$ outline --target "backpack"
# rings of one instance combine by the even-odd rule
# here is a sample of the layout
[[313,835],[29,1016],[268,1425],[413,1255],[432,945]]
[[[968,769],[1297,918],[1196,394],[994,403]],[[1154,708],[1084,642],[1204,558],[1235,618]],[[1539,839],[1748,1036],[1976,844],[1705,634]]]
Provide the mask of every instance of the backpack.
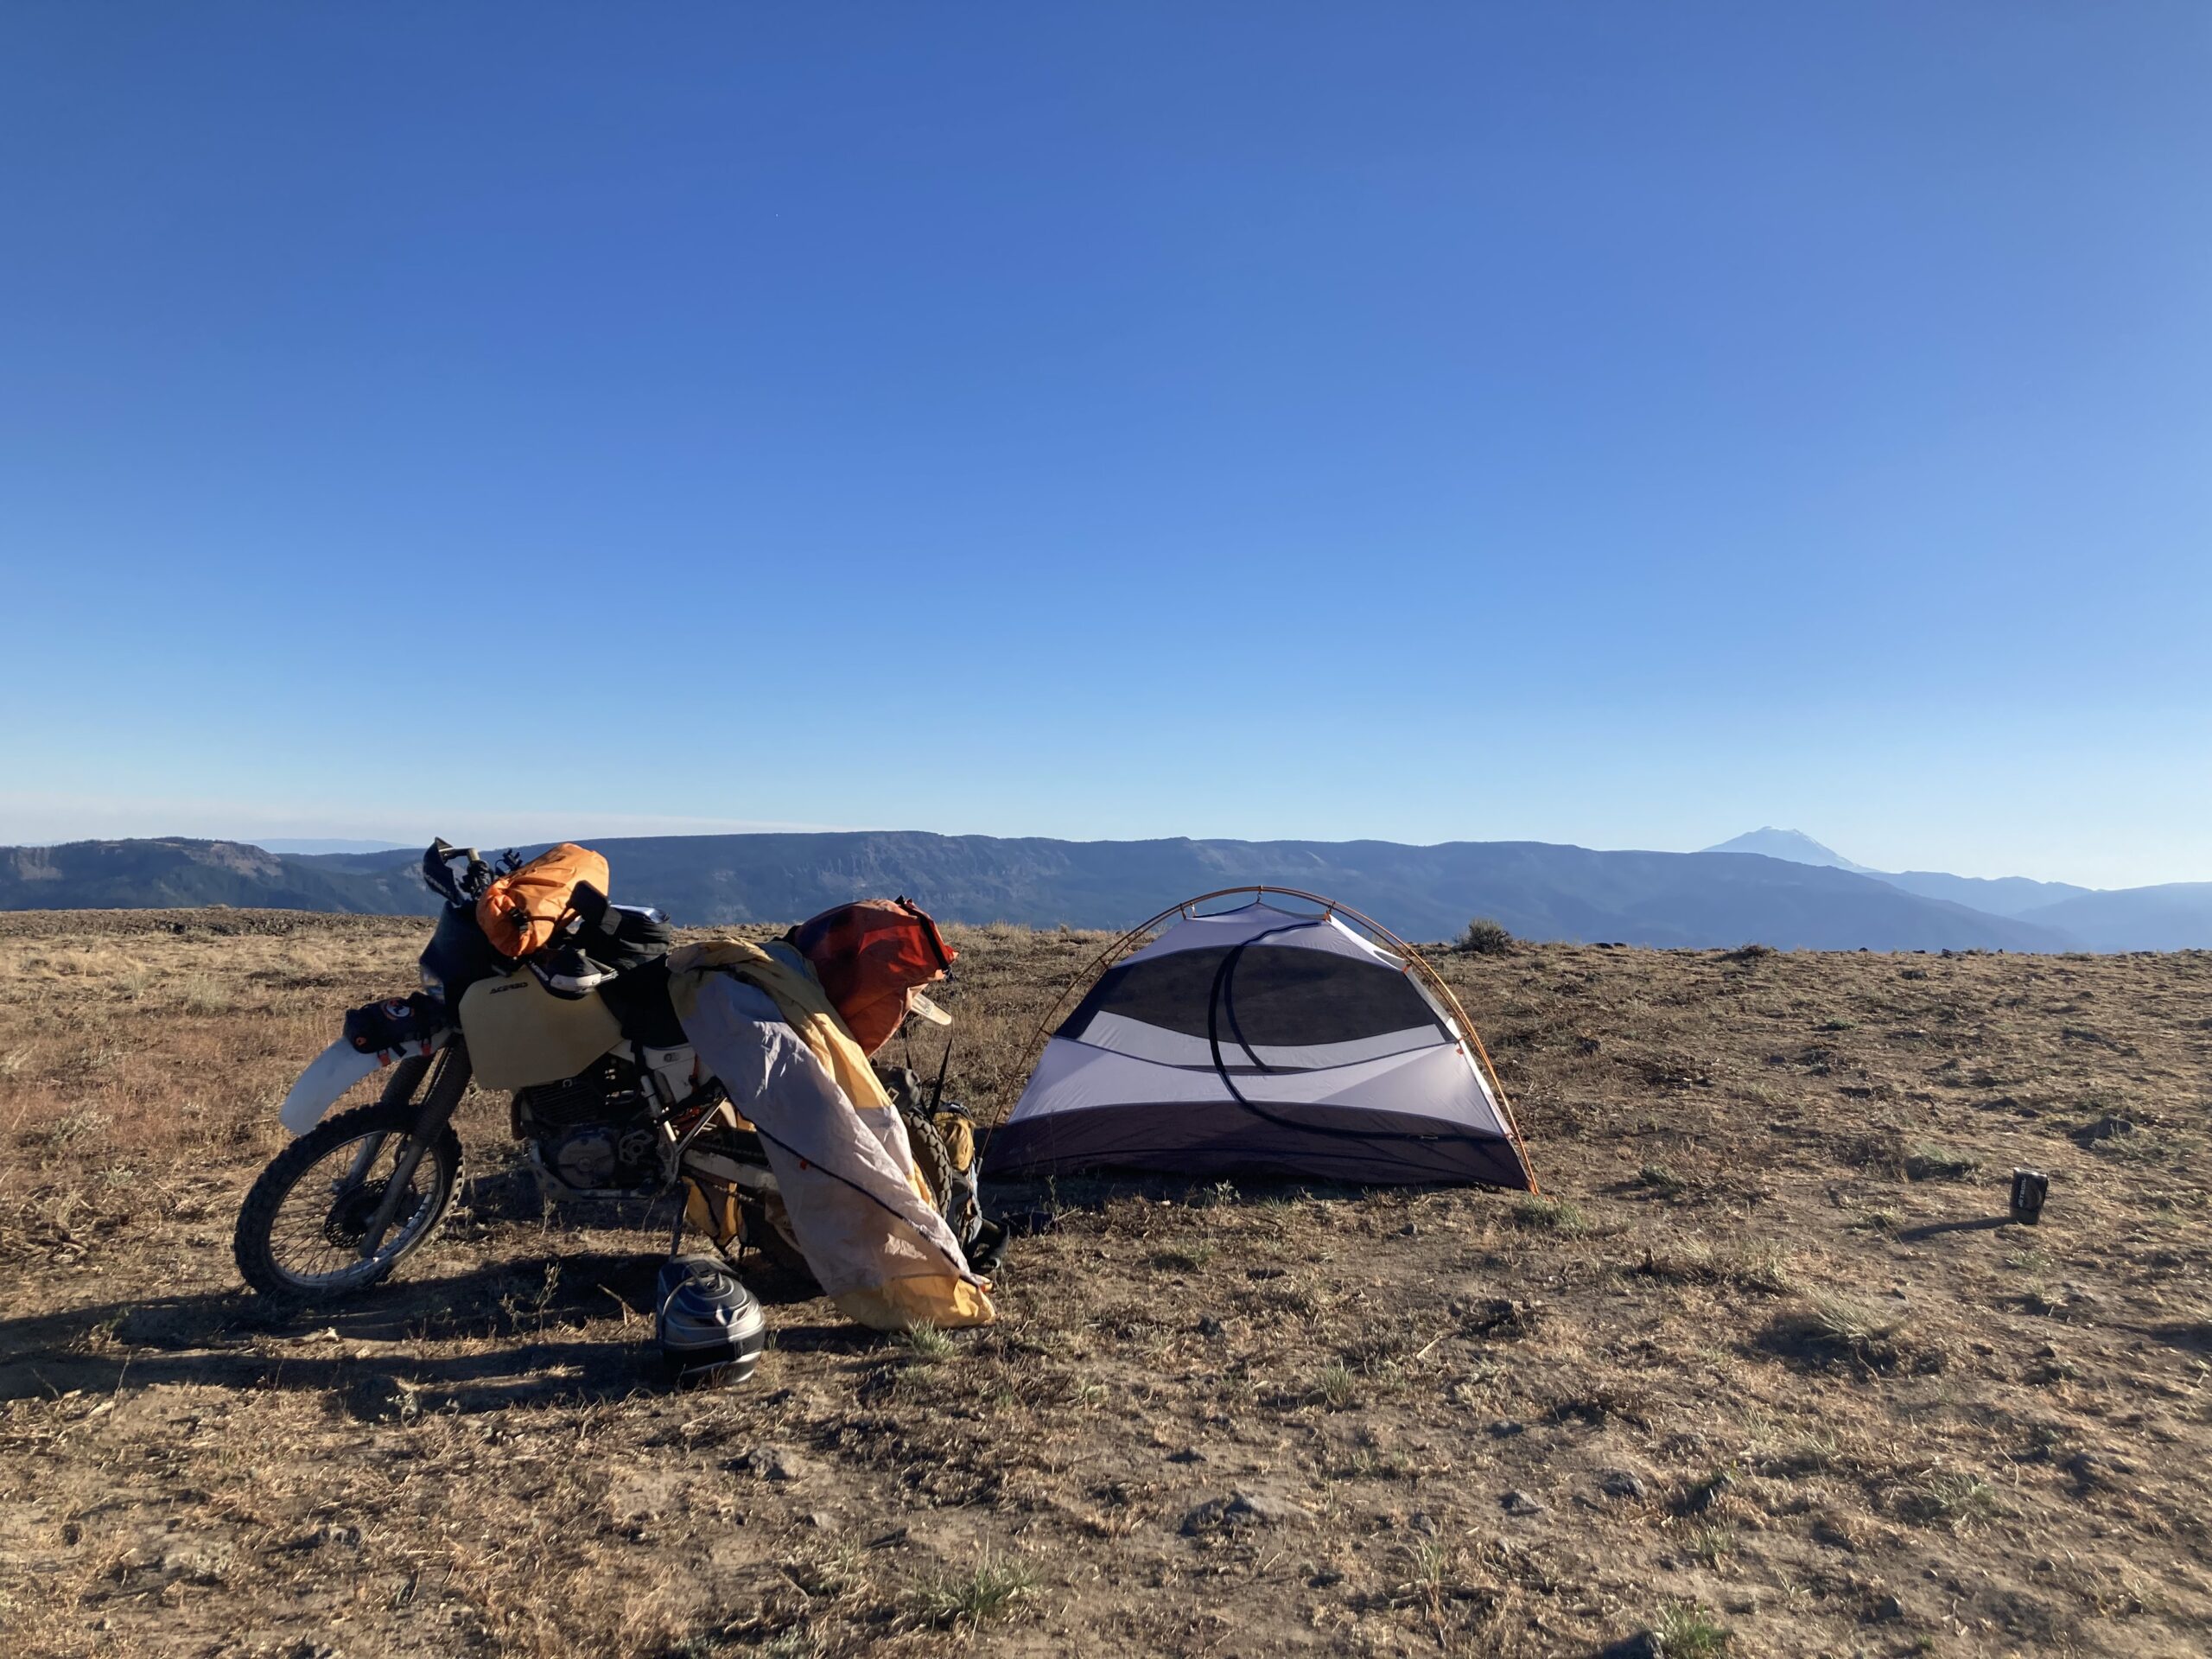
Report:
[[957,1102],[938,1100],[932,1109],[923,1081],[913,1070],[874,1062],[873,1067],[906,1125],[912,1154],[939,1210],[964,1250],[972,1248],[983,1221],[979,1188],[975,1127],[967,1109]]
[[476,903],[478,925],[494,949],[512,960],[528,957],[548,944],[563,923],[574,916],[574,894],[579,882],[589,882],[603,895],[608,887],[609,867],[604,856],[573,843],[561,843],[491,883]]

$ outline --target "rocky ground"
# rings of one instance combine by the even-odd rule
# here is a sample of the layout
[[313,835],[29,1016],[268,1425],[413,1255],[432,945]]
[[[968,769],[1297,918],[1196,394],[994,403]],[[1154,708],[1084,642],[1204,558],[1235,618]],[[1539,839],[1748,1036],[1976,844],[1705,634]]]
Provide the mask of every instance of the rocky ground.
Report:
[[[744,1389],[669,1395],[646,1363],[653,1238],[606,1216],[546,1214],[514,1167],[498,1099],[463,1108],[474,1182],[445,1238],[366,1302],[287,1319],[235,1286],[227,1236],[243,1187],[280,1143],[273,1104],[349,1003],[411,983],[419,922],[219,912],[0,916],[0,1650],[34,1655],[1139,1653],[2200,1654],[2212,1645],[2204,1471],[2212,1430],[2212,1160],[2207,1147],[2212,957],[1715,954],[1548,946],[1437,959],[1481,1025],[1521,1113],[1543,1196],[1086,1180],[996,1193],[1020,1230],[990,1331],[891,1341],[840,1324],[803,1281],[761,1268],[774,1345]],[[1035,1020],[1098,939],[991,928],[963,933],[953,1086],[988,1116],[1012,1103]],[[2002,1224],[2014,1165],[2051,1172],[2051,1207],[2039,1229]]]

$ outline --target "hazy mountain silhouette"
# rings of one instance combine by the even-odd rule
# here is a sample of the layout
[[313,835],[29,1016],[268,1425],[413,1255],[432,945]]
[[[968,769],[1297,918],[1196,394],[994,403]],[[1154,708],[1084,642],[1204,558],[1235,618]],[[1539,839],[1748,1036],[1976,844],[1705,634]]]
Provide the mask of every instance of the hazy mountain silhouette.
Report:
[[[1473,914],[1489,914],[1523,938],[1708,946],[1758,941],[1787,948],[2121,950],[2212,948],[2212,884],[2178,884],[2107,892],[2016,878],[1985,880],[1932,872],[1868,873],[1798,832],[1767,830],[1723,845],[1759,841],[1806,855],[1788,860],[1739,850],[1688,854],[1605,852],[1538,842],[1458,842],[1422,848],[1383,842],[1067,841],[882,832],[620,838],[594,842],[611,858],[617,897],[658,903],[687,925],[789,920],[861,893],[909,893],[948,920],[1119,928],[1193,893],[1255,880],[1310,889],[1356,906],[1410,938],[1449,938]],[[431,914],[435,902],[420,883],[412,849],[308,856],[226,842],[167,838],[0,849],[0,909],[236,906],[382,913]]]
[[2090,894],[2095,890],[2063,883],[2044,882],[2019,877],[1972,878],[1936,872],[1884,873],[1854,862],[1799,831],[1769,828],[1750,832],[1707,850],[1755,853],[1808,865],[1838,868],[1875,877],[1908,892],[2001,916],[2018,918],[2066,899]]
[[[1124,927],[1195,893],[1257,880],[1307,889],[1340,899],[1414,939],[1448,938],[1476,914],[1490,915],[1523,938],[1707,947],[1760,942],[1786,948],[2067,950],[2078,943],[2069,932],[1923,896],[1850,871],[1739,853],[1605,852],[1537,842],[1457,842],[1421,848],[1383,842],[1065,841],[893,832],[613,838],[592,842],[609,857],[617,899],[658,904],[685,925],[791,921],[855,895],[906,893],[949,921]],[[232,843],[168,839],[0,850],[0,908],[143,907],[213,904],[391,913],[431,913],[435,903],[419,881],[413,851],[302,857]]]
[[1812,866],[1846,868],[1916,895],[2016,920],[2068,936],[2084,948],[2107,951],[2212,948],[2212,883],[2177,883],[2104,891],[2020,877],[1973,878],[1937,872],[1883,873],[1861,867],[1797,831],[1762,829],[1711,850],[1756,851]]
[[[2094,896],[2095,890],[2064,883],[2040,881],[2023,877],[1971,878],[1936,872],[1869,873],[1906,891],[1966,906],[1996,915],[2025,919],[2045,907],[2077,897]],[[2212,943],[2212,934],[2206,935],[2206,943]]]
[[[248,844],[178,838],[74,842],[49,848],[0,849],[0,909],[191,907],[211,905],[334,911],[380,911],[389,906],[378,901],[376,880],[322,871],[308,861],[276,855]],[[393,906],[404,911],[431,909],[426,905]]]
[[1752,854],[1811,866],[1835,868],[1862,874],[1872,873],[1800,831],[1769,826],[1742,835],[1704,850],[1710,852]]
[[2177,883],[2111,891],[2090,891],[2024,913],[2021,918],[2033,925],[2061,930],[2099,950],[2165,950],[2212,946],[2212,883]]
[[406,850],[408,843],[381,840],[334,838],[264,838],[250,842],[272,853],[290,855],[317,855],[340,854],[359,854]]

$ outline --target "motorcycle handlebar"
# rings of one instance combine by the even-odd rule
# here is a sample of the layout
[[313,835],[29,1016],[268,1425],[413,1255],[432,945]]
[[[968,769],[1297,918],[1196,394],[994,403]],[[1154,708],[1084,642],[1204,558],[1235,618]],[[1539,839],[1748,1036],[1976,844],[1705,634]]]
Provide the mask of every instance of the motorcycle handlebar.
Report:
[[[465,904],[482,891],[491,880],[491,870],[474,847],[458,849],[441,838],[435,838],[423,856],[423,871],[427,885],[454,904]],[[465,873],[457,880],[451,866],[456,857],[466,861]]]

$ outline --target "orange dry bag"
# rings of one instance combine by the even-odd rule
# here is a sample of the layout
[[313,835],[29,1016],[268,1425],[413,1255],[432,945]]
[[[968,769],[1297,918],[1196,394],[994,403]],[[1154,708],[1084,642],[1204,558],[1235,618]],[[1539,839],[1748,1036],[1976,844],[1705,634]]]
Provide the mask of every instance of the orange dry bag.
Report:
[[588,881],[603,894],[608,890],[609,867],[604,856],[573,843],[561,843],[492,883],[477,903],[479,927],[496,950],[511,958],[524,957],[544,947],[571,913],[573,893],[579,883]]
[[801,924],[785,937],[808,960],[832,1004],[862,1050],[871,1055],[886,1044],[908,1015],[908,992],[943,978],[957,954],[943,939],[931,918],[902,896],[895,901],[867,900],[840,906]]

